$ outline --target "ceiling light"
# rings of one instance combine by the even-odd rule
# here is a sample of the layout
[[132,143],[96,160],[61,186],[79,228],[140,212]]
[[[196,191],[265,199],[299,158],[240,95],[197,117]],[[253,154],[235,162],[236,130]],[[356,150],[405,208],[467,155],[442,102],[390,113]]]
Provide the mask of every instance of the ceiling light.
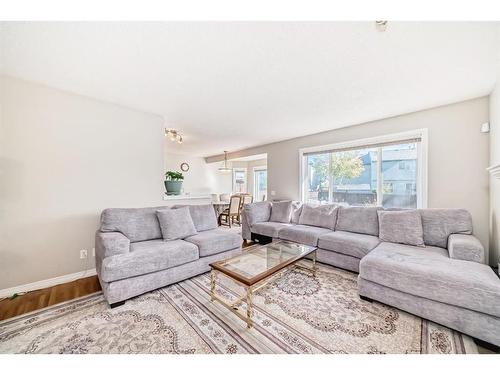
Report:
[[228,168],[227,159],[227,151],[224,151],[224,161],[223,166],[222,166],[218,168],[219,172],[226,173],[228,173],[232,171],[232,170],[229,166]]

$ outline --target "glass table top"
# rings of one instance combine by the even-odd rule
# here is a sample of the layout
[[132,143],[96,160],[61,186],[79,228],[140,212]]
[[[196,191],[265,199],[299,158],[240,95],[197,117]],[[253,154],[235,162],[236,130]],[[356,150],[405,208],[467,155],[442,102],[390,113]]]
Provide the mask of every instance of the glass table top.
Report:
[[315,247],[284,241],[279,241],[263,245],[259,245],[252,249],[247,250],[243,249],[243,254],[228,259],[210,264],[211,267],[247,285],[252,285],[306,256],[316,250]]

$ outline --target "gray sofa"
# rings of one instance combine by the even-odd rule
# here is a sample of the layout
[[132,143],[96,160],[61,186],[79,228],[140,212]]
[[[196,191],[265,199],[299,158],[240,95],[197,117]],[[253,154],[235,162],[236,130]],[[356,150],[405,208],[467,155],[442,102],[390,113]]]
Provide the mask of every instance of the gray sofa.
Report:
[[213,205],[192,205],[189,209],[197,234],[181,239],[164,241],[157,214],[158,210],[174,209],[182,207],[110,208],[102,211],[100,227],[95,236],[96,264],[97,273],[105,297],[112,307],[123,304],[125,300],[141,294],[194,276],[209,271],[209,263],[233,256],[241,252],[242,236],[218,228]]
[[[422,209],[417,211],[420,216],[419,225],[407,229],[410,234],[421,232],[424,242],[418,247],[382,240],[379,236],[379,212],[385,209],[378,207],[339,207],[331,214],[337,217],[330,219],[321,213],[324,223],[318,222],[314,226],[302,224],[302,205],[298,202],[293,202],[289,221],[271,221],[273,204],[268,201],[245,205],[242,216],[242,233],[244,239],[267,243],[274,238],[298,242],[318,247],[317,254],[318,261],[358,273],[358,290],[362,299],[374,300],[393,306],[467,334],[482,341],[500,346],[500,280],[490,267],[485,264],[485,256],[482,244],[472,235],[472,218],[465,209]],[[335,220],[335,225],[331,227],[331,220]]]

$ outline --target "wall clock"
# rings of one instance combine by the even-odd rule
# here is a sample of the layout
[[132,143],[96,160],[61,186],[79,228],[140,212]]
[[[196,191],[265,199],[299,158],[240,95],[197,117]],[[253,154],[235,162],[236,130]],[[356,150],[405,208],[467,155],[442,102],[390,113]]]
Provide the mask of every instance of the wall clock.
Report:
[[180,167],[183,172],[187,172],[189,169],[190,168],[188,163],[184,162],[180,165]]

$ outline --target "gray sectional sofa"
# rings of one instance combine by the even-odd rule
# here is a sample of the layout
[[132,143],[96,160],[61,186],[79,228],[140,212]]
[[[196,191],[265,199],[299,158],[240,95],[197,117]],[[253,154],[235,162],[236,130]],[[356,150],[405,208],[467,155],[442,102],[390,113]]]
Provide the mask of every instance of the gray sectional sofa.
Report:
[[385,210],[379,207],[341,207],[327,206],[314,209],[299,202],[274,202],[259,202],[244,206],[242,217],[242,233],[244,239],[267,243],[274,238],[298,242],[318,247],[317,254],[318,261],[358,273],[358,292],[363,299],[374,300],[393,306],[467,334],[482,341],[500,346],[500,280],[490,267],[485,264],[484,250],[480,242],[473,236],[471,215],[464,209],[426,209],[406,211]]
[[[97,272],[104,295],[112,307],[120,305],[127,299],[141,294],[194,276],[209,271],[209,263],[239,254],[241,250],[242,240],[241,236],[218,228],[215,212],[212,205],[189,205],[189,218],[194,226],[192,234],[182,238],[164,240],[165,228],[158,218],[158,212],[183,208],[184,206],[135,208],[110,208],[102,211],[100,227],[95,236],[96,264]],[[179,226],[179,222],[171,222],[172,227]]]

